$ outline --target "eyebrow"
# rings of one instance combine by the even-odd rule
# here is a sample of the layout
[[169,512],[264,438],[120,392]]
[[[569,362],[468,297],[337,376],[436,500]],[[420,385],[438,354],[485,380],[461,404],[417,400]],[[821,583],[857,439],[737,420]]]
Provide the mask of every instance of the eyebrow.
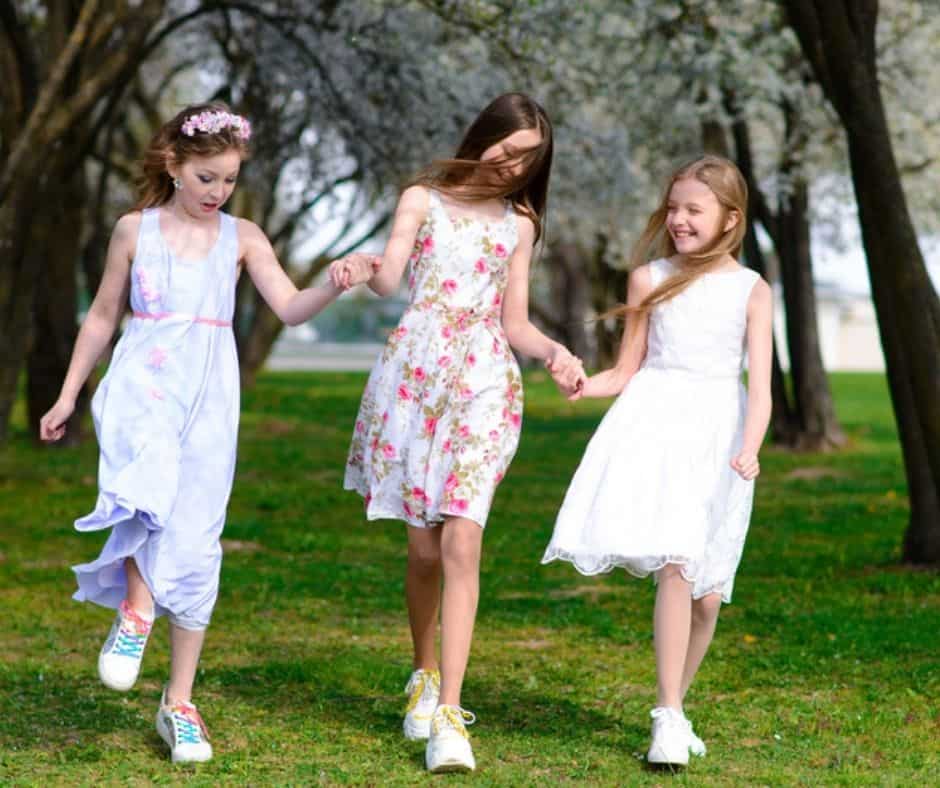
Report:
[[[205,167],[200,169],[200,174],[208,174],[214,176],[220,175],[219,173],[211,168]],[[225,177],[235,177],[239,174],[240,170],[235,170]]]

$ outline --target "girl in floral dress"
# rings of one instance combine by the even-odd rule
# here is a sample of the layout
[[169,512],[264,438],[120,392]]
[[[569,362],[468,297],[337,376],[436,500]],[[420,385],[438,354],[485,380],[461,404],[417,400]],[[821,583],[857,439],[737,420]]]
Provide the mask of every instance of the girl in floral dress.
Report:
[[[426,765],[431,772],[473,770],[475,764],[465,726],[476,718],[460,706],[460,691],[468,658],[478,598],[482,536],[495,489],[504,476],[518,444],[522,418],[522,380],[511,347],[543,361],[565,393],[573,393],[581,378],[580,362],[529,322],[527,308],[530,257],[541,230],[552,156],[552,129],[544,109],[524,94],[506,94],[494,100],[471,125],[454,158],[425,171],[400,197],[389,242],[368,285],[381,296],[394,292],[409,264],[410,303],[371,373],[357,417],[346,470],[345,487],[364,495],[367,518],[399,518],[408,524],[407,602],[414,649],[414,671],[406,687],[409,700],[403,728],[408,739],[427,739]],[[342,262],[331,270],[337,284],[354,283]],[[440,672],[435,647],[438,613],[441,627]]]
[[[77,530],[110,532],[99,558],[74,568],[79,586],[74,598],[118,610],[98,660],[99,677],[107,687],[125,692],[135,684],[155,616],[166,614],[170,622],[171,666],[156,718],[157,731],[170,747],[173,762],[206,761],[213,756],[206,729],[190,697],[205,633],[216,602],[222,553],[220,542],[234,472],[239,414],[239,372],[232,326],[236,281],[243,267],[278,317],[291,325],[307,321],[342,292],[334,283],[298,291],[279,264],[265,234],[254,224],[220,211],[234,189],[250,134],[249,122],[219,103],[187,107],[158,131],[144,157],[142,195],[137,209],[119,218],[111,239],[102,282],[79,333],[60,397],[39,424],[43,441],[60,440],[80,389],[110,342],[130,299],[132,314],[113,353],[108,371],[98,386],[91,406],[100,447],[99,492],[95,510],[75,523]],[[346,260],[351,271],[370,267],[364,256]]]

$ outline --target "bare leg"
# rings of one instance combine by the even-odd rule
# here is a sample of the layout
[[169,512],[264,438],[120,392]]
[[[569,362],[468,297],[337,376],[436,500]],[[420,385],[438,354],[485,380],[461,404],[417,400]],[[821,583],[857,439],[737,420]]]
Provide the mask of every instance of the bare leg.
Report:
[[682,679],[689,643],[691,619],[691,586],[682,576],[678,565],[668,564],[659,571],[654,617],[654,639],[657,670],[658,692],[657,704],[682,710]]
[[405,589],[414,653],[414,668],[432,670],[438,667],[436,652],[436,636],[441,597],[441,577],[442,573],[441,552],[441,527],[425,528],[408,526],[408,562]]
[[691,629],[685,663],[683,670],[681,690],[681,697],[684,698],[708,649],[713,637],[721,604],[721,594],[713,593],[692,602]]
[[465,518],[448,517],[442,527],[441,550],[444,578],[441,623],[441,684],[440,704],[459,705],[461,689],[469,655],[479,595],[479,570],[483,530],[478,524]]
[[124,565],[127,582],[127,601],[131,608],[139,614],[148,618],[154,618],[154,608],[152,596],[133,558],[126,558]]
[[191,702],[192,689],[205,635],[205,630],[187,630],[171,623],[169,628],[170,632],[171,658],[170,679],[166,690],[166,697],[167,703],[172,704],[180,701]]

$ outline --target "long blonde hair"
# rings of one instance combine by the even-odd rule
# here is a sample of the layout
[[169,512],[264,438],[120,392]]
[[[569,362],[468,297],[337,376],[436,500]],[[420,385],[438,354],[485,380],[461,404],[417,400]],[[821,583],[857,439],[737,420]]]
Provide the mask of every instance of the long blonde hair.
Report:
[[704,274],[721,266],[726,255],[738,258],[747,228],[746,215],[748,192],[745,179],[735,164],[726,158],[714,155],[703,155],[680,166],[668,179],[659,205],[649,218],[645,229],[632,249],[629,264],[630,271],[652,259],[677,255],[677,249],[666,227],[670,191],[677,181],[693,178],[706,185],[716,197],[721,207],[720,227],[724,227],[729,217],[737,213],[738,220],[730,229],[724,230],[705,248],[697,253],[683,255],[678,271],[664,280],[638,305],[630,307],[623,305],[613,309],[601,317],[648,314],[654,307],[677,296]]

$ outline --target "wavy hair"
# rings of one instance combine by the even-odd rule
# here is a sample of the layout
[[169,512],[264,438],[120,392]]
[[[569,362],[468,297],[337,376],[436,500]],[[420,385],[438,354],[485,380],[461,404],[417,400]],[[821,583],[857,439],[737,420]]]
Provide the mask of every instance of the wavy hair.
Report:
[[142,158],[138,180],[138,199],[134,209],[139,210],[163,205],[171,199],[175,191],[171,177],[167,170],[167,165],[172,162],[180,165],[193,156],[207,157],[217,155],[232,149],[237,150],[243,159],[248,157],[249,151],[247,143],[232,126],[213,132],[198,132],[191,136],[184,134],[181,129],[188,118],[206,112],[232,112],[223,101],[189,105],[161,127],[152,138]]

